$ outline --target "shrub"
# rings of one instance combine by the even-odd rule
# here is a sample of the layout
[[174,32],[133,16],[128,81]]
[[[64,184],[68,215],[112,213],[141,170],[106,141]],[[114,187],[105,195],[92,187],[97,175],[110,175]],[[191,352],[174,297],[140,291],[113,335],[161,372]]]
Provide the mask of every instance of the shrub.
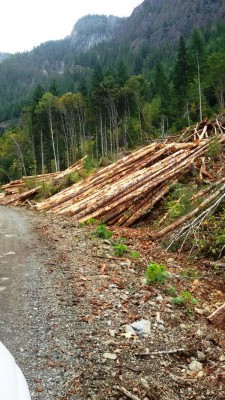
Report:
[[195,231],[195,236],[190,239],[189,244],[191,246],[195,246],[195,250],[197,254],[203,255],[205,257],[211,257],[215,259],[219,258],[225,254],[225,212],[223,208],[224,206],[224,201],[222,205],[221,203],[222,208],[218,207],[218,211],[215,211],[214,215],[211,215],[198,226]]
[[220,159],[221,151],[221,144],[217,141],[219,140],[215,139],[209,145],[208,151],[207,154],[213,161],[218,161]]
[[97,223],[97,220],[93,218],[89,218],[86,222],[87,225],[93,225]]
[[164,265],[160,265],[156,262],[152,262],[147,266],[146,275],[147,284],[150,285],[150,284],[158,282],[164,284],[166,280],[168,277],[168,271],[167,273],[166,268]]
[[122,244],[118,244],[114,246],[114,254],[119,257],[123,256],[125,252],[126,253],[128,252],[128,248],[127,245]]
[[197,299],[195,299],[189,291],[183,291],[179,296],[174,298],[173,301],[174,304],[177,305],[191,305],[196,304],[198,303]]
[[135,250],[130,252],[130,257],[134,259],[139,259],[140,258],[140,254],[136,251]]
[[34,177],[31,178],[27,177],[24,180],[25,185],[27,188],[29,190],[33,189],[39,186],[40,186],[41,182],[39,181],[38,183],[38,180]]
[[171,220],[178,218],[188,213],[193,208],[191,200],[191,198],[193,194],[193,188],[189,187],[184,187],[183,185],[179,187],[175,190],[175,192],[171,195],[171,199],[167,204],[167,208],[168,214]]
[[58,185],[54,185],[50,183],[42,182],[41,183],[41,187],[39,192],[36,196],[37,199],[46,199],[52,196],[60,191],[60,187]]
[[79,172],[76,171],[72,172],[64,177],[60,182],[62,186],[67,187],[72,185],[76,183],[81,180],[81,178],[78,173]]
[[169,286],[166,290],[167,293],[171,296],[176,296],[176,288],[175,290],[174,286]]
[[89,156],[87,156],[84,161],[84,167],[85,171],[89,173],[90,172],[94,170],[98,166],[96,162]]
[[95,231],[96,236],[103,239],[108,239],[112,237],[112,233],[111,231],[107,229],[106,225],[104,223],[100,223],[102,224],[98,225]]

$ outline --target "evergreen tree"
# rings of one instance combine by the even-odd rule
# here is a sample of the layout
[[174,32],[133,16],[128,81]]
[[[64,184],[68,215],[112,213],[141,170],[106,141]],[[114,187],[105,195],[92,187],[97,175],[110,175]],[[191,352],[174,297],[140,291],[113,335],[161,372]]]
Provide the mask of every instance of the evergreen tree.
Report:
[[176,61],[174,69],[173,82],[175,98],[175,102],[176,109],[178,109],[183,116],[184,110],[188,112],[188,90],[190,82],[190,69],[188,57],[186,44],[184,38],[181,36],[178,49]]
[[125,62],[121,60],[120,59],[116,66],[116,80],[119,85],[122,86],[126,83],[129,77],[128,71]]
[[192,33],[190,43],[190,50],[192,54],[193,58],[193,71],[196,71],[198,85],[199,101],[199,117],[201,121],[203,119],[202,104],[202,73],[204,57],[204,39],[200,31],[195,29]]
[[223,110],[225,106],[225,54],[222,52],[216,52],[214,53],[208,57],[207,64],[207,80],[208,84],[212,87],[217,99],[219,104],[220,110]]
[[154,95],[160,99],[160,105],[161,103],[160,110],[161,115],[160,118],[160,125],[161,135],[164,136],[166,129],[169,125],[168,121],[169,119],[170,114],[171,96],[171,92],[170,88],[169,81],[165,73],[165,71],[161,63],[157,63],[155,70],[154,83],[153,87]]

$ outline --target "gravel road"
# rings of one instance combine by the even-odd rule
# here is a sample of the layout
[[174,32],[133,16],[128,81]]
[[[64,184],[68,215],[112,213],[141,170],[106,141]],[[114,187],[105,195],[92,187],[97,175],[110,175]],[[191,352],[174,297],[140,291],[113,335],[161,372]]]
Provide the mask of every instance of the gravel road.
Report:
[[[146,238],[146,232],[140,229],[112,228],[113,241],[96,238],[96,226],[77,226],[75,221],[48,214],[39,214],[25,209],[0,207],[0,339],[12,353],[27,379],[33,400],[124,400],[128,398],[163,400],[199,400],[224,399],[225,381],[224,333],[208,324],[207,317],[214,309],[224,303],[224,285],[222,277],[199,264],[197,274],[202,279],[184,279],[184,272],[190,271],[194,264],[184,264],[186,259],[172,253],[168,259],[168,253]],[[170,275],[168,285],[145,285],[145,272],[148,261],[155,261],[168,267]],[[190,291],[198,300],[198,305],[189,305],[190,310],[174,305],[167,288],[176,286],[176,292]],[[115,256],[113,244],[120,242],[125,237],[129,250],[141,250],[140,259],[132,259],[128,254],[122,258]],[[145,337],[125,330],[131,323],[145,319],[150,325],[150,333]],[[194,370],[189,366],[193,364],[199,368]]]
[[[32,399],[51,400],[60,399],[65,389],[65,382],[72,379],[76,365],[74,361],[71,342],[71,333],[74,329],[74,308],[73,303],[69,303],[70,294],[69,289],[65,289],[63,272],[52,273],[45,265],[54,266],[56,253],[53,245],[49,245],[46,239],[46,246],[43,245],[43,229],[34,229],[33,224],[37,225],[38,221],[26,211],[0,207],[0,307],[1,311],[0,326],[0,339],[10,351],[23,371],[29,385]],[[66,296],[68,302],[59,301],[63,291]]]

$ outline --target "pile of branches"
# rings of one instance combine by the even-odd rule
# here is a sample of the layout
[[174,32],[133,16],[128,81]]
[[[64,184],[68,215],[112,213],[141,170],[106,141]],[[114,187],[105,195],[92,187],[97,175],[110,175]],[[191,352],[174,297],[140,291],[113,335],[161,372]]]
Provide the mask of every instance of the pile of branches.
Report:
[[[14,180],[7,184],[2,186],[3,193],[1,193],[0,200],[0,205],[19,205],[29,201],[32,197],[40,192],[43,184],[48,184],[57,185],[60,180],[65,177],[72,173],[81,171],[84,166],[84,159],[82,159],[65,170],[66,171],[39,175],[31,176],[26,176],[18,180]],[[35,183],[35,187],[31,189],[27,189],[30,185]]]

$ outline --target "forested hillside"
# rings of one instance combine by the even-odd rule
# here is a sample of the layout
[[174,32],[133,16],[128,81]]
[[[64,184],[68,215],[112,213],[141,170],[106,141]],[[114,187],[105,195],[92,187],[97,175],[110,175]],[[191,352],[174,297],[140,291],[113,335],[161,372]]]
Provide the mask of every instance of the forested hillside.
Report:
[[21,122],[13,125],[2,134],[0,141],[0,161],[2,182],[25,175],[41,173],[64,169],[86,154],[90,156],[90,162],[97,160],[104,163],[114,159],[116,153],[147,143],[154,138],[174,133],[186,126],[203,119],[213,117],[224,109],[225,74],[225,40],[224,1],[173,1],[162,1],[145,0],[128,19],[100,16],[88,16],[77,22],[71,35],[64,40],[44,43],[31,52],[13,55],[0,63],[0,121],[21,117]]

